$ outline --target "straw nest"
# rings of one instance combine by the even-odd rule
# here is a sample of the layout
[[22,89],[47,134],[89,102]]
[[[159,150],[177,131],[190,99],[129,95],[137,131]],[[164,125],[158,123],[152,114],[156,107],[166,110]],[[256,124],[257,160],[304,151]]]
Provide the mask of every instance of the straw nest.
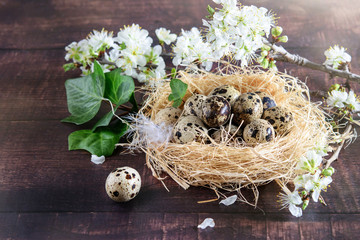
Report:
[[[326,122],[324,114],[316,104],[310,102],[309,91],[305,84],[293,77],[282,73],[266,72],[256,69],[236,69],[226,73],[207,73],[193,74],[186,72],[179,72],[179,79],[188,84],[188,89],[184,101],[194,93],[206,95],[216,87],[226,84],[232,85],[243,93],[247,92],[262,91],[266,92],[272,96],[279,106],[285,106],[292,112],[295,123],[286,135],[278,136],[272,142],[249,146],[241,142],[227,140],[219,143],[213,141],[209,144],[194,142],[190,144],[177,144],[172,142],[156,147],[149,146],[143,149],[147,156],[147,163],[154,175],[161,180],[161,173],[165,172],[186,190],[190,186],[205,186],[216,190],[220,189],[230,191],[238,190],[244,187],[255,187],[279,179],[283,182],[287,182],[295,177],[295,167],[299,158],[321,141],[326,140],[332,134],[330,125]],[[172,102],[168,101],[168,97],[171,92],[169,84],[163,84],[161,87],[150,93],[143,107],[140,112],[153,120],[159,110],[171,106]]]

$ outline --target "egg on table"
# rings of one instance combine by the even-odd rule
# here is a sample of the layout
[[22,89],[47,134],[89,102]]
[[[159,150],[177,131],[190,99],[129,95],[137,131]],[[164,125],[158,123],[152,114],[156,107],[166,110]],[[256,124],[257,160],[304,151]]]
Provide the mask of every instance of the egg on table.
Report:
[[277,105],[274,99],[268,94],[267,93],[258,91],[259,92],[254,92],[261,98],[263,105],[263,110],[265,110],[276,106]]
[[122,168],[117,168],[110,173],[106,179],[105,188],[108,195],[111,199],[117,202],[126,202],[134,198],[139,193],[141,186],[141,178],[138,172],[134,169],[130,167],[120,167]]
[[207,97],[204,95],[198,94],[194,94],[185,101],[183,114],[186,115],[192,115],[196,116],[201,117],[202,112],[201,111],[201,107],[203,102]]
[[232,106],[237,98],[240,96],[240,91],[239,91],[234,87],[230,85],[224,85],[217,87],[210,92],[208,96],[221,96],[225,98],[230,104]]
[[202,111],[201,118],[205,124],[211,127],[218,127],[223,125],[229,120],[231,113],[231,107],[229,103],[224,97],[220,96],[209,96],[203,101],[202,106]]
[[236,100],[235,102],[232,110],[234,114],[234,118],[233,119],[234,123],[240,125],[243,120],[244,124],[248,124],[254,120],[256,119],[260,119],[263,113],[263,106],[262,102],[260,98],[257,94],[250,92],[249,93],[245,93],[240,95]]
[[281,135],[284,134],[289,131],[289,129],[293,126],[294,122],[294,119],[292,113],[285,107],[279,106],[275,106],[277,107],[270,108],[264,111],[262,118],[268,121],[273,127],[277,135]]
[[176,123],[182,112],[182,110],[178,108],[170,107],[166,107],[168,108],[161,109],[155,116],[155,120],[153,121],[157,124],[164,123],[167,125],[171,125]]
[[201,119],[196,116],[191,115],[187,115],[180,118],[178,122],[175,125],[173,131],[173,138],[175,142],[180,144],[184,144],[195,141],[200,142],[206,139],[207,137],[207,133],[208,131]]
[[263,143],[270,142],[274,139],[275,135],[274,129],[270,123],[265,120],[261,119],[256,119],[249,124],[245,126],[243,133],[243,137],[245,142],[250,143]]

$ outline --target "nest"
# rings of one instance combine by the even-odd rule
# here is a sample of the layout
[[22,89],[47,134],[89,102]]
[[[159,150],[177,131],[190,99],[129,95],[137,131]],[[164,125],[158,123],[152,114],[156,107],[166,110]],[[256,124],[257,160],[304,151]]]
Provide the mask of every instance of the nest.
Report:
[[[272,72],[265,72],[258,69],[242,69],[238,68],[224,73],[201,73],[193,74],[186,72],[180,72],[178,78],[189,85],[184,101],[195,93],[207,95],[216,87],[226,84],[234,86],[243,93],[248,92],[263,91],[271,95],[279,106],[285,106],[292,112],[294,119],[294,124],[286,135],[278,136],[270,143],[251,145],[244,143],[225,141],[218,143],[214,142],[208,143],[193,142],[189,144],[178,144],[171,142],[162,145],[148,146],[142,150],[147,154],[147,163],[156,177],[160,180],[163,172],[167,173],[172,179],[185,189],[191,186],[202,186],[217,190],[221,189],[229,191],[239,190],[244,187],[256,187],[279,179],[283,182],[287,182],[295,177],[295,167],[300,157],[317,144],[326,141],[332,134],[331,126],[326,122],[324,114],[318,105],[310,102],[309,91],[305,84],[293,77],[285,74]],[[153,120],[158,111],[173,104],[167,99],[171,91],[169,84],[165,84],[149,94],[144,106],[140,112]]]

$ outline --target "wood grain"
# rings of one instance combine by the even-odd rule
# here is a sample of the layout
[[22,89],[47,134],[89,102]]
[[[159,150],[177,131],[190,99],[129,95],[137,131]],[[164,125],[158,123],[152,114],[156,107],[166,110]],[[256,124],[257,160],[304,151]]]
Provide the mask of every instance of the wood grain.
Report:
[[[58,1],[52,0],[44,1],[4,0],[0,3],[0,78],[1,82],[0,105],[0,239],[360,239],[360,195],[358,188],[360,181],[360,144],[358,140],[343,151],[335,165],[334,182],[323,196],[329,206],[311,203],[301,219],[292,217],[286,209],[279,211],[276,195],[280,190],[274,183],[259,187],[260,196],[257,210],[241,202],[227,207],[214,202],[201,205],[196,202],[214,198],[215,194],[210,189],[193,187],[185,191],[168,177],[164,182],[171,192],[166,191],[162,184],[153,177],[145,165],[145,156],[141,154],[121,154],[121,148],[102,165],[92,165],[88,152],[67,150],[67,135],[73,131],[91,127],[95,120],[81,127],[69,124],[60,123],[60,119],[68,116],[64,83],[66,79],[78,77],[78,72],[63,73],[64,47],[71,42],[84,38],[91,30],[105,28],[116,32],[120,27],[134,22],[149,30],[150,36],[154,37],[154,30],[161,26],[176,32],[196,26],[200,27],[208,4],[215,6],[211,0],[185,1],[157,0],[150,1],[132,0],[116,1],[112,0],[74,1],[66,0]],[[360,6],[360,2],[352,0],[286,1],[241,1],[271,9],[281,17],[277,20],[289,37],[289,42],[284,45],[288,50],[317,62],[324,62],[323,50],[336,43],[345,46],[353,57],[352,69],[359,74],[360,44],[360,16],[357,10]],[[105,193],[104,182],[109,172],[118,166],[131,166],[139,171],[144,183],[139,196],[127,203],[119,204],[111,201]],[[327,90],[332,83],[343,81],[339,79],[330,79],[328,75],[294,66],[280,63],[279,68],[306,81],[311,90]],[[207,217],[215,218],[216,228],[200,230],[196,226]],[[244,194],[249,200],[254,199],[250,190],[244,190]],[[354,83],[353,88],[359,93],[360,87]]]

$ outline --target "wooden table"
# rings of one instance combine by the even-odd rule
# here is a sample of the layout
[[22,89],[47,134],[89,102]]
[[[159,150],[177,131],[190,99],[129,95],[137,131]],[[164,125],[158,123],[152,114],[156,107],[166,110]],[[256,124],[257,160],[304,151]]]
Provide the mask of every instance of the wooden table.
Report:
[[[302,218],[293,218],[287,210],[280,211],[276,196],[280,189],[273,183],[259,188],[260,194],[258,209],[239,203],[226,207],[215,202],[199,205],[198,201],[214,198],[214,194],[211,190],[193,187],[186,191],[177,186],[171,179],[164,181],[171,192],[166,191],[160,182],[153,178],[149,169],[145,165],[144,154],[124,155],[116,154],[101,165],[91,164],[89,154],[81,151],[67,151],[67,137],[69,133],[82,127],[60,123],[60,119],[68,116],[64,83],[66,79],[78,76],[77,72],[64,73],[62,66],[64,62],[64,47],[71,42],[83,39],[91,30],[104,28],[116,31],[124,25],[138,23],[155,37],[154,30],[159,27],[165,27],[175,32],[195,26],[201,27],[207,4],[215,5],[209,0],[183,0],[179,1],[163,0],[142,1],[138,0],[111,1],[107,0],[78,1],[70,0],[54,1],[1,0],[0,5],[0,75],[1,83],[0,104],[0,239],[266,239],[360,239],[360,194],[358,189],[360,181],[360,141],[358,140],[343,151],[334,166],[337,170],[333,183],[324,196],[329,206],[311,203]],[[282,1],[278,0],[247,1],[243,4],[254,4],[271,9],[281,17],[278,21],[290,41],[284,45],[288,50],[318,62],[324,62],[323,52],[331,45],[338,44],[346,46],[352,57],[352,68],[354,72],[360,73],[360,2],[355,0]],[[130,166],[136,168],[142,176],[143,184],[140,194],[131,202],[118,204],[108,198],[104,189],[105,180],[110,171],[118,166]],[[326,74],[290,65],[280,64],[280,69],[305,80],[311,90],[326,90],[334,81]],[[208,216],[215,220],[216,227],[212,229],[198,230],[197,225]],[[245,195],[251,199],[251,192],[244,191]],[[359,92],[358,84],[352,86]]]

